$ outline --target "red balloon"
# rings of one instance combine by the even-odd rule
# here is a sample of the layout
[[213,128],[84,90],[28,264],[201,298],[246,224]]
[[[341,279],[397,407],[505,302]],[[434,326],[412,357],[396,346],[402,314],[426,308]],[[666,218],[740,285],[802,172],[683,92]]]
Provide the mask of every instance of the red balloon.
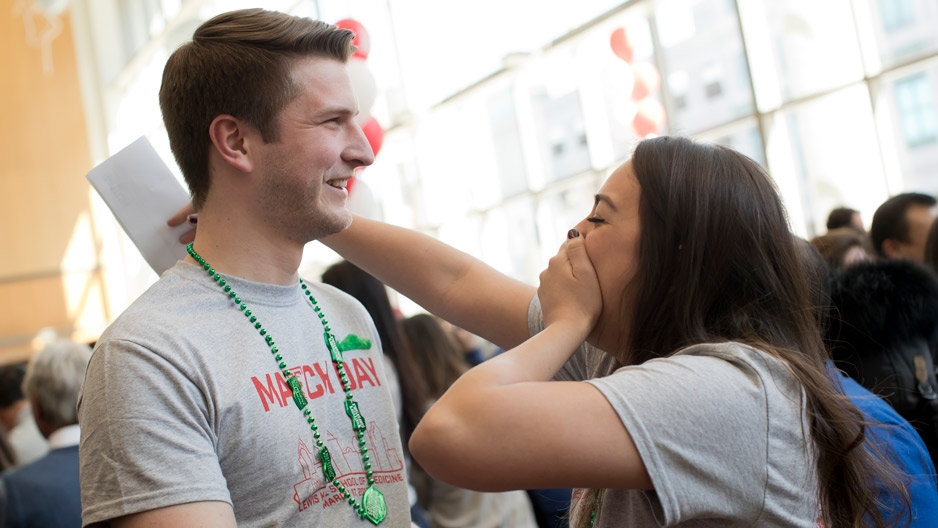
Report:
[[634,49],[628,38],[624,28],[617,28],[610,34],[610,46],[615,55],[627,63],[631,63],[634,56]]
[[383,139],[383,129],[373,116],[362,125],[362,129],[372,149],[375,156],[377,155],[382,145]]
[[664,124],[665,120],[665,110],[659,101],[650,98],[639,101],[637,105],[637,110],[632,122],[633,126],[637,135],[643,138],[649,135],[660,131]]
[[633,72],[635,80],[631,97],[635,101],[641,100],[658,91],[660,84],[660,75],[653,64],[646,62],[640,62],[632,65]]
[[362,24],[354,19],[347,18],[338,21],[335,25],[340,28],[349,29],[356,35],[351,42],[358,48],[352,56],[366,60],[370,52],[370,36]]

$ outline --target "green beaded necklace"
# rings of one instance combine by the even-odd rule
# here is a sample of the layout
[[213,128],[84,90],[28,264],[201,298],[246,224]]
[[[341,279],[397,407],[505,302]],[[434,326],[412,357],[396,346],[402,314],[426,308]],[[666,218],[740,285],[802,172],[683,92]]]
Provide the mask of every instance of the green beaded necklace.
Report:
[[376,526],[387,517],[387,509],[384,495],[375,487],[372,469],[365,439],[366,423],[353,396],[349,381],[345,371],[343,357],[323,311],[305,283],[300,278],[299,282],[311,305],[323,325],[325,342],[342,383],[346,396],[344,407],[358,438],[363,466],[366,472],[368,487],[363,494],[360,505],[350,494],[337,478],[330,452],[321,440],[317,424],[309,409],[299,381],[287,367],[273,338],[262,325],[257,318],[232,288],[194,249],[192,242],[186,246],[189,255],[206,270],[208,274],[223,290],[265,340],[286,381],[292,392],[293,400],[302,412],[313,434],[326,481],[333,484],[363,520],[367,519]]

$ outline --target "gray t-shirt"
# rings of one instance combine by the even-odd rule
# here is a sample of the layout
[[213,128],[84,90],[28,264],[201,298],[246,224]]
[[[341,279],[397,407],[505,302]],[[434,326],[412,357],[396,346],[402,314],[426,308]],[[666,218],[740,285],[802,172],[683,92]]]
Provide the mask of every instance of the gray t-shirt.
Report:
[[[81,477],[83,524],[87,526],[127,514],[196,501],[224,501],[232,505],[239,527],[308,526],[366,526],[341,494],[324,477],[312,431],[297,406],[267,343],[246,317],[200,267],[181,261],[137,300],[104,332],[93,353],[79,402]],[[277,286],[224,277],[273,338],[283,360],[301,383],[324,444],[329,448],[337,477],[356,499],[365,491],[366,479],[357,439],[344,408],[345,394],[324,342],[323,327],[299,286]],[[353,298],[331,286],[309,283],[338,342],[352,335],[372,342],[369,348],[362,344],[344,351],[345,369],[367,427],[365,438],[377,489],[385,495],[388,513],[382,527],[410,527],[405,468],[399,432],[386,381],[379,338],[365,309]]]
[[[815,458],[802,388],[781,361],[761,351],[736,342],[689,346],[665,358],[648,361],[640,365],[617,368],[612,357],[585,343],[557,374],[559,380],[586,381],[601,391],[617,413],[634,442],[655,487],[654,491],[604,489],[594,527],[652,526],[708,527],[713,526],[814,527],[819,514]],[[571,526],[583,526],[592,514],[596,490],[574,490],[571,506]],[[532,335],[544,328],[539,301],[535,297],[529,309],[529,328]]]

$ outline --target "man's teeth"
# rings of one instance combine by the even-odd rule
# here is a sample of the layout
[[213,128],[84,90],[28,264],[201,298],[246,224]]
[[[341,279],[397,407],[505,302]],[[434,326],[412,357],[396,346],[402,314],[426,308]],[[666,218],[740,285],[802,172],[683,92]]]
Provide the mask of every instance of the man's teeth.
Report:
[[332,186],[338,188],[342,188],[342,189],[346,188],[348,180],[346,179],[341,179],[337,180],[329,180],[327,183]]

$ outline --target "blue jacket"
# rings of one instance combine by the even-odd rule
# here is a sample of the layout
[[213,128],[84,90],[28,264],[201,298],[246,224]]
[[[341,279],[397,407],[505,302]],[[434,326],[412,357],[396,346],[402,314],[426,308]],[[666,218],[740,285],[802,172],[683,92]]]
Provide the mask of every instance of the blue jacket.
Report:
[[[934,528],[938,522],[938,486],[935,469],[926,446],[915,429],[884,400],[865,388],[848,376],[840,375],[844,392],[869,421],[883,423],[886,427],[869,427],[867,441],[873,442],[890,455],[892,462],[912,478],[908,488],[910,494],[913,520],[908,526],[912,528]],[[880,500],[885,504],[896,504],[888,495],[881,495]]]
[[5,519],[0,520],[0,525],[9,528],[32,527],[39,528],[77,528],[81,526],[81,506],[80,501],[78,445],[52,450],[45,456],[28,465],[9,470],[0,475],[6,496]]

